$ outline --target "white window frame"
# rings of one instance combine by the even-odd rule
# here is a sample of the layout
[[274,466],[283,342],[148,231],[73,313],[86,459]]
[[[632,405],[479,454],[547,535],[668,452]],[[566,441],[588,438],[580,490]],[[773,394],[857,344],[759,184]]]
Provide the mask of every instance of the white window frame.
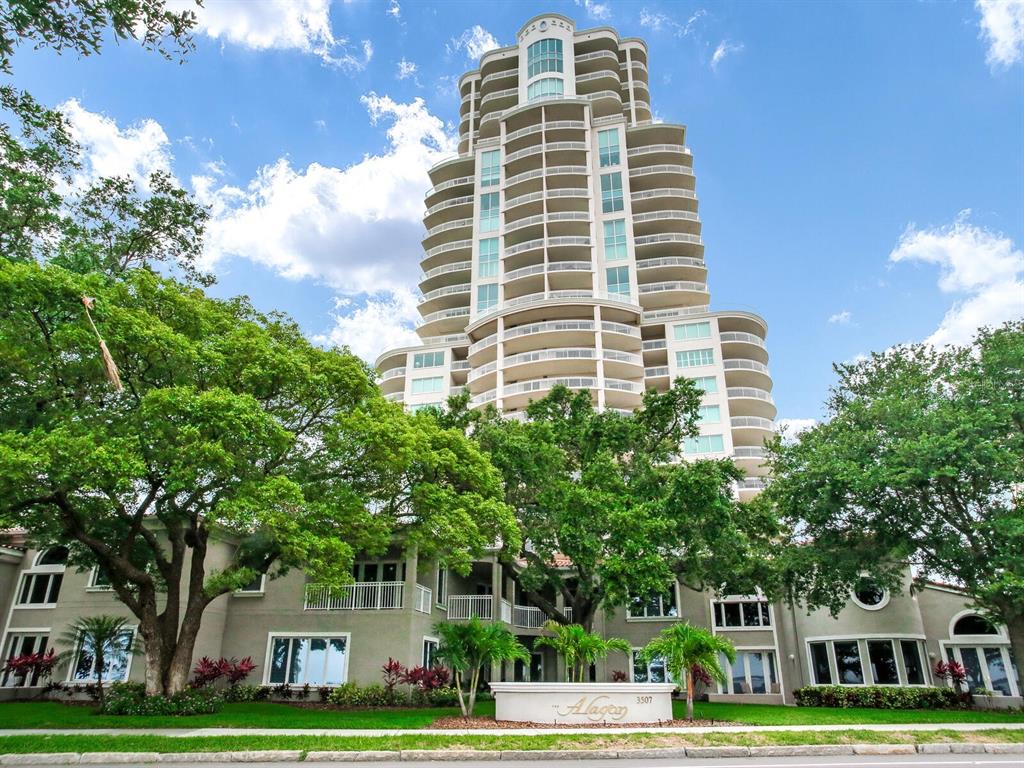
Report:
[[[884,609],[889,603],[891,599],[891,592],[887,589],[882,589],[883,594],[880,602],[874,605],[867,604],[858,599],[856,592],[856,584],[850,594],[853,603],[863,610],[870,611],[878,611]],[[860,578],[871,579],[867,574],[862,574]]]
[[[5,664],[8,659],[21,654],[16,654],[6,655],[9,641],[16,636],[20,637],[29,636],[37,637],[46,635],[47,642],[43,644],[45,653],[46,646],[51,646],[52,634],[52,628],[44,628],[32,627],[24,628],[18,627],[5,631],[0,642],[0,653],[6,654],[0,660]],[[7,688],[41,688],[46,685],[19,685],[7,684],[0,686],[0,689]]]
[[[812,643],[825,642],[832,684],[852,688],[877,685],[887,687],[927,687],[931,685],[931,673],[926,644],[926,636],[918,634],[894,633],[867,633],[854,635],[818,636],[804,638],[804,649],[807,677],[810,685],[827,685],[816,681],[810,647]],[[899,684],[874,684],[867,642],[879,640],[892,642],[896,656],[897,669],[899,678]],[[848,683],[840,682],[834,646],[834,642],[857,642],[864,683]],[[922,665],[924,680],[923,684],[911,684],[907,682],[907,674],[899,642],[904,640],[916,641],[918,645],[919,660]]]
[[[637,656],[643,651],[643,647],[632,647],[629,659],[629,682],[635,682],[635,666],[638,661]],[[662,658],[662,664],[664,667],[665,682],[675,682],[672,677]],[[647,682],[651,681],[651,665],[654,660],[646,662]]]
[[[739,646],[735,648],[738,658],[743,658],[744,680],[750,692],[737,694],[731,692],[732,684],[732,664],[725,669],[728,679],[726,684],[718,683],[718,692],[723,695],[746,695],[759,696],[782,695],[782,684],[778,653],[774,647],[765,647],[761,646],[755,647]],[[766,684],[764,693],[754,693],[752,684],[750,666],[748,654],[761,652]],[[778,679],[774,683],[771,679],[772,666],[767,657],[770,653],[775,659],[774,666],[775,674]],[[778,692],[772,690],[772,685],[779,685]],[[727,686],[730,690],[726,690]]]
[[232,593],[232,597],[251,598],[265,597],[267,578],[267,573],[260,573],[260,583],[258,589],[254,590],[238,589]]
[[28,610],[51,609],[57,606],[57,602],[33,603],[21,603],[21,597],[24,591],[27,580],[40,576],[48,576],[48,584],[46,592],[48,597],[52,587],[52,578],[57,575],[61,575],[61,586],[57,594],[64,589],[63,578],[67,570],[67,563],[56,565],[40,565],[39,561],[43,555],[55,547],[49,547],[38,552],[33,561],[32,567],[22,572],[17,584],[17,588],[12,601],[13,608],[21,610]]
[[305,683],[288,683],[291,660],[289,655],[285,669],[285,683],[274,683],[270,681],[273,645],[276,638],[305,638],[318,639],[345,638],[344,673],[341,683],[333,684],[326,687],[333,687],[347,683],[350,667],[350,659],[352,651],[352,643],[351,632],[334,632],[328,631],[308,632],[270,631],[268,635],[265,657],[264,671],[262,684],[270,686],[279,685],[290,685],[301,686]]
[[109,584],[105,585],[97,584],[96,580],[100,572],[99,566],[95,566],[90,570],[87,587],[85,588],[87,592],[98,592],[102,593],[109,592],[113,592],[113,587]]
[[[676,614],[674,616],[663,613],[658,616],[633,616],[630,611],[630,606],[627,605],[626,612],[626,622],[675,622],[681,619],[680,609],[681,601],[681,596],[678,581],[675,581],[671,589],[666,591],[666,593],[670,591],[674,594]],[[663,594],[658,595],[663,612],[664,608]]]
[[[774,631],[776,624],[776,618],[773,605],[764,597],[760,595],[739,596],[735,595],[728,595],[718,599],[712,598],[710,602],[711,612],[711,622],[717,632]],[[718,625],[717,618],[716,605],[727,603],[767,603],[770,624],[766,625],[762,624],[751,626],[742,625],[738,626]],[[741,605],[740,610],[741,623],[743,619],[743,610]],[[761,618],[760,605],[758,609],[758,617]]]
[[426,664],[426,660],[424,657],[424,652],[427,644],[431,643],[435,645],[434,654],[435,658],[437,651],[440,645],[440,639],[434,636],[423,635],[421,646],[421,665],[426,668],[431,668]]
[[[1014,674],[1014,669],[1009,656],[1009,646],[996,642],[979,643],[972,641],[964,642],[955,638],[952,641],[940,641],[941,661],[947,661],[950,650],[958,664],[964,667],[962,649],[968,648],[976,652],[982,651],[978,656],[985,690],[992,692],[994,697],[1006,698],[1004,694],[993,688],[988,663],[983,654],[984,648],[996,648],[1000,653],[1001,659],[1007,674],[1011,692],[1010,697],[1017,697],[1021,696],[1020,688]],[[947,681],[947,685],[952,686],[952,681]],[[980,637],[963,635],[958,637]]]
[[[124,682],[130,679],[133,660],[135,655],[131,650],[137,640],[138,634],[138,624],[134,625],[126,625],[123,632],[132,634],[126,654],[125,670],[123,676],[117,679],[104,678],[103,683],[104,687],[119,682]],[[96,684],[97,680],[95,674],[85,680],[73,678],[77,668],[80,654],[82,650],[82,640],[79,636],[75,643],[74,650],[65,676],[67,684],[76,685],[89,685]],[[95,659],[94,657],[92,671],[95,672]]]
[[447,609],[448,585],[448,572],[446,568],[438,567],[438,576],[435,580],[435,588],[436,593],[435,597],[437,607]]

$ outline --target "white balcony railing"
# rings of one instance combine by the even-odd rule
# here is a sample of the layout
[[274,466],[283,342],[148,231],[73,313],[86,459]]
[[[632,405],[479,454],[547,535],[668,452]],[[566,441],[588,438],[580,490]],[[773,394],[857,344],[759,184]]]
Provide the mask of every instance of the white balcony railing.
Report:
[[507,600],[501,599],[500,603],[501,617],[501,621],[507,624],[512,623],[512,604]]
[[417,583],[414,607],[415,611],[426,614],[430,614],[433,602],[432,591],[430,588]]
[[[539,607],[515,605],[513,608],[513,617],[512,622],[514,626],[525,628],[540,628],[548,618]],[[572,620],[572,609],[567,607],[562,610],[567,619]]]
[[317,585],[307,585],[305,593],[304,610],[317,611],[348,610],[384,610],[399,609],[403,608],[404,582],[359,582],[338,588]]
[[448,595],[447,616],[448,620],[465,620],[473,616],[488,620],[492,618],[493,599],[491,595]]

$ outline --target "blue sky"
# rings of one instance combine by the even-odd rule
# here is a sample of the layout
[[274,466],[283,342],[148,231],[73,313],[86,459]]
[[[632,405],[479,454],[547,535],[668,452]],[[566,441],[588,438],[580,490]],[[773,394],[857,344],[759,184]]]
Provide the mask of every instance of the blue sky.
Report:
[[15,80],[49,105],[62,105],[89,158],[79,183],[102,174],[126,173],[142,179],[154,169],[167,169],[213,208],[206,259],[219,278],[218,295],[249,294],[260,308],[292,313],[312,338],[349,345],[365,357],[411,337],[426,168],[451,153],[459,105],[453,82],[484,49],[511,42],[523,21],[540,12],[557,11],[576,19],[578,28],[605,24],[649,42],[653,108],[658,119],[686,124],[696,171],[713,307],[752,310],[767,318],[775,394],[782,419],[818,418],[832,377],[831,363],[908,341],[963,342],[977,326],[1024,315],[1024,0],[964,2],[688,2],[557,0],[542,3],[412,2],[408,0],[205,0],[194,54],[181,66],[124,41],[87,60],[22,49],[15,58]]

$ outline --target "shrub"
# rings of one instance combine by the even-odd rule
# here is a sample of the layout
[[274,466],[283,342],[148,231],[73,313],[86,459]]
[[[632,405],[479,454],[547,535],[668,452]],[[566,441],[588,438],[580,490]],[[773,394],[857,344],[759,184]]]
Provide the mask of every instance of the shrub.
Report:
[[629,678],[626,672],[621,670],[612,670],[612,682],[627,682]]
[[257,667],[250,657],[246,657],[240,661],[235,658],[229,659],[222,657],[216,661],[204,655],[193,670],[193,679],[191,685],[196,688],[204,687],[222,678],[226,679],[231,686],[235,686],[246,678]]
[[20,681],[27,681],[32,685],[49,678],[58,659],[56,652],[52,648],[47,652],[25,654],[8,659],[2,669],[3,674],[8,674]]
[[449,687],[451,680],[450,672],[446,668],[439,666],[429,667],[417,666],[402,671],[401,682],[412,686],[420,692],[424,692],[436,689]]
[[262,701],[269,697],[270,689],[265,686],[261,686],[245,684],[240,684],[229,687],[223,691],[224,700],[228,702],[245,702]]
[[189,688],[173,696],[146,696],[144,684],[139,683],[113,683],[106,696],[104,713],[112,715],[147,716],[162,715],[183,716],[215,713],[221,709],[224,700],[221,695],[209,689]]
[[951,688],[941,687],[854,686],[822,685],[824,686],[808,686],[794,690],[794,696],[798,706],[813,707],[861,707],[887,709],[952,709],[966,706],[964,699],[959,693]]
[[390,656],[387,661],[382,667],[382,672],[384,685],[388,692],[393,694],[395,688],[405,675],[406,671],[402,664]]

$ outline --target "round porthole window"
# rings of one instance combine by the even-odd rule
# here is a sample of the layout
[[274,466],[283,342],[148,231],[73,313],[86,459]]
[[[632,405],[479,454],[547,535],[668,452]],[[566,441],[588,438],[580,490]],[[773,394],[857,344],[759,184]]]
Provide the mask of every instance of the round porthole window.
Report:
[[865,577],[859,580],[854,587],[853,596],[855,602],[862,608],[868,610],[878,610],[884,607],[889,601],[889,594],[872,579]]

